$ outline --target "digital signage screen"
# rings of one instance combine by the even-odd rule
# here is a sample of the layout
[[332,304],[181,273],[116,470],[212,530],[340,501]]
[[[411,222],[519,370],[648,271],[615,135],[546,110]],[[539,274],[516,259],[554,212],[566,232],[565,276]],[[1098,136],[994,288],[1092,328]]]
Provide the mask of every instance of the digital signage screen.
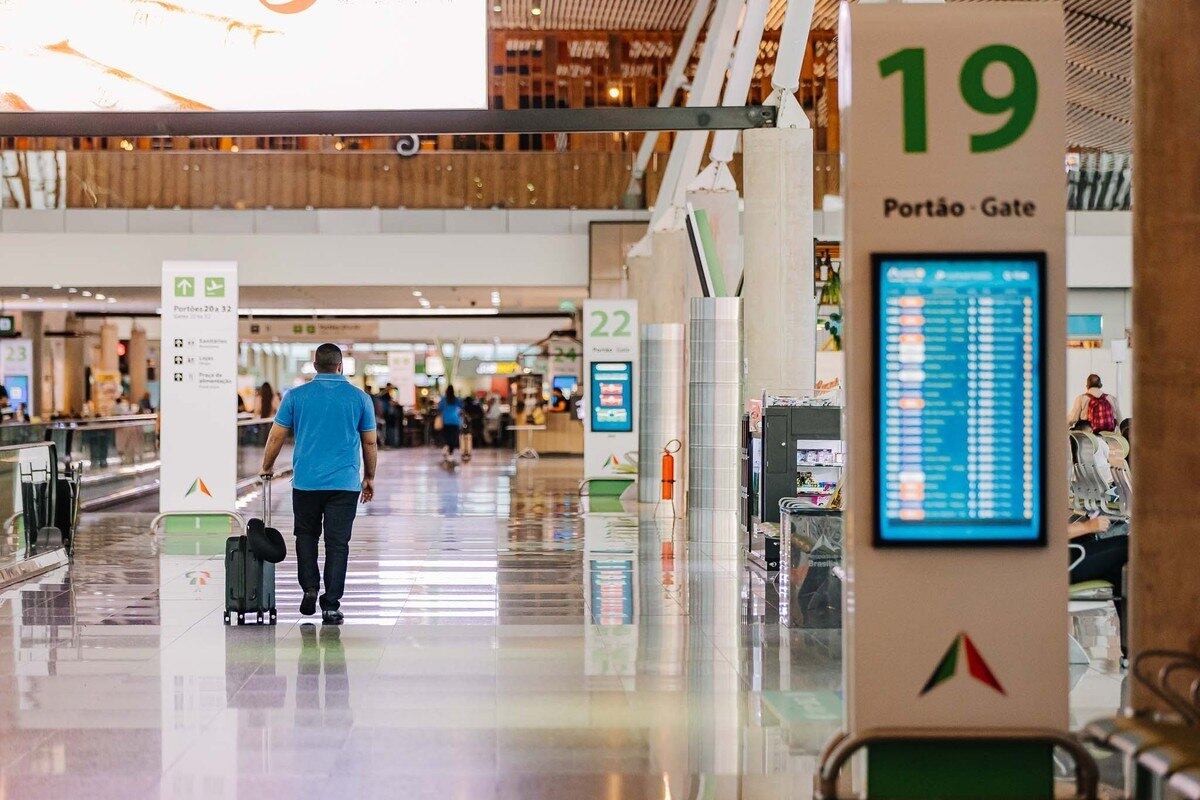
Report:
[[591,366],[591,390],[590,405],[591,427],[592,432],[612,433],[631,432],[633,428],[633,419],[632,362],[593,362]]
[[1039,545],[1045,543],[1043,497],[1044,253],[977,254],[874,254],[876,409],[876,545]]
[[359,110],[476,109],[486,108],[486,30],[488,5],[482,0],[114,0],[3,0],[0,4],[0,112],[354,111]]

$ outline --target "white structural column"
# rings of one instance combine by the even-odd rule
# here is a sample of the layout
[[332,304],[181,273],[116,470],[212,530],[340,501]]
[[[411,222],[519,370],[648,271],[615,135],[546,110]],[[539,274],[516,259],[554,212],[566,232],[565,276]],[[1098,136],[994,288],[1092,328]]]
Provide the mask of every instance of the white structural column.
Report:
[[816,309],[814,295],[812,129],[787,128],[746,132],[743,167],[745,190],[744,240],[744,281],[745,387],[748,397],[758,396],[764,389],[782,390],[811,389],[815,382],[816,340]]
[[139,403],[147,390],[149,353],[147,334],[146,330],[135,323],[131,329],[128,353],[130,392],[130,401],[135,404]]
[[[689,131],[677,133],[653,208],[651,222],[646,236],[633,247],[629,264],[633,277],[634,290],[631,295],[643,303],[653,294],[662,293],[662,304],[652,299],[651,317],[642,312],[642,323],[682,324],[686,321],[685,296],[688,267],[692,262],[681,212],[686,184],[697,172],[708,132]],[[740,16],[745,0],[717,0],[708,28],[696,73],[685,106],[715,105],[719,98]],[[649,259],[651,275],[639,276],[638,271],[646,262],[642,258]]]
[[99,369],[107,371],[118,371],[119,367],[118,340],[118,330],[116,325],[110,322],[106,322],[100,326],[100,352]]
[[653,324],[662,322],[659,306],[659,292],[654,280],[654,262],[651,250],[651,239],[649,234],[631,248],[626,258],[626,265],[628,270],[627,297],[638,301],[639,317],[646,324]]
[[[696,0],[658,99],[658,107],[669,107],[673,105],[678,90],[683,83],[684,72],[689,61],[701,28],[711,6],[712,0]],[[657,143],[659,132],[653,131],[645,134],[636,156],[629,185],[622,199],[623,206],[627,208],[640,208],[644,195],[643,182],[646,170]]]
[[682,324],[687,317],[686,303],[689,283],[689,267],[692,263],[692,255],[686,230],[681,226],[673,226],[668,229],[653,231],[651,237],[650,273],[647,277],[647,294],[655,296],[651,309],[654,313],[654,318],[641,317],[647,323]]
[[764,390],[808,390],[815,384],[816,316],[813,273],[813,135],[806,116],[794,98],[814,7],[811,0],[791,0],[787,10],[773,81],[775,99],[780,109],[781,127],[746,131],[743,138],[744,205],[744,396],[756,397]]
[[[736,184],[728,165],[732,159],[739,131],[719,131],[714,133],[709,164],[689,183],[686,201],[706,213],[722,271],[726,280],[728,293],[734,291],[742,273],[743,249],[741,238],[741,206]],[[769,4],[768,0],[747,0],[745,11],[722,101],[724,106],[743,106],[746,101],[762,38]]]
[[[714,106],[719,100],[745,0],[717,0],[686,106]],[[676,207],[682,205],[686,188],[699,169],[708,135],[708,131],[686,131],[677,134],[654,206],[651,225],[651,231],[681,225],[680,221],[668,218]]]

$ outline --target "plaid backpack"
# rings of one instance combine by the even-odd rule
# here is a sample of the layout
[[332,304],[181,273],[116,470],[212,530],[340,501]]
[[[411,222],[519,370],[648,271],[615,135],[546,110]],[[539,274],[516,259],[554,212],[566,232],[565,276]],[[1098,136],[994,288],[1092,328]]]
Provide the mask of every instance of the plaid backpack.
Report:
[[1089,399],[1086,411],[1086,417],[1095,433],[1110,432],[1116,429],[1115,415],[1112,404],[1109,400],[1107,395],[1103,394],[1097,397],[1093,396]]

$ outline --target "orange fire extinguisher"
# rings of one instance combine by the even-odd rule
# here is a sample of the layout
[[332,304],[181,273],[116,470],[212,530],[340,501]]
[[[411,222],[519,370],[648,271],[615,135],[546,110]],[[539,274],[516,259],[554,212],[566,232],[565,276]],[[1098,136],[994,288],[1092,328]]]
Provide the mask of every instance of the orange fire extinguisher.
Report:
[[681,444],[678,439],[673,439],[664,447],[661,466],[661,500],[673,502],[674,498],[675,472],[675,464],[674,453],[679,451]]

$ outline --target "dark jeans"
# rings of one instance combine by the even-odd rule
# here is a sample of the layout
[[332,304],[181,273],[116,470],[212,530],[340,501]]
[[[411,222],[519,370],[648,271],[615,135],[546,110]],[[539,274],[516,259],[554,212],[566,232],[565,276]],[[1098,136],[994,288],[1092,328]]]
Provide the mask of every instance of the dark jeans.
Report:
[[461,429],[460,426],[447,424],[443,426],[442,436],[444,446],[448,448],[451,454],[460,448]]
[[[1095,580],[1104,580],[1113,584],[1114,604],[1117,613],[1122,654],[1127,650],[1126,600],[1123,596],[1122,571],[1128,561],[1128,534],[1110,532],[1102,534],[1090,534],[1070,539],[1071,544],[1083,545],[1085,552],[1084,558],[1070,573],[1071,583]],[[1077,551],[1071,551],[1072,561],[1076,556]]]
[[344,591],[350,540],[360,492],[344,490],[307,490],[293,489],[293,509],[299,584],[303,590],[319,590],[321,581],[318,565],[318,542],[323,530],[325,546],[324,580],[325,592],[320,597],[320,607],[324,610],[338,610]]

